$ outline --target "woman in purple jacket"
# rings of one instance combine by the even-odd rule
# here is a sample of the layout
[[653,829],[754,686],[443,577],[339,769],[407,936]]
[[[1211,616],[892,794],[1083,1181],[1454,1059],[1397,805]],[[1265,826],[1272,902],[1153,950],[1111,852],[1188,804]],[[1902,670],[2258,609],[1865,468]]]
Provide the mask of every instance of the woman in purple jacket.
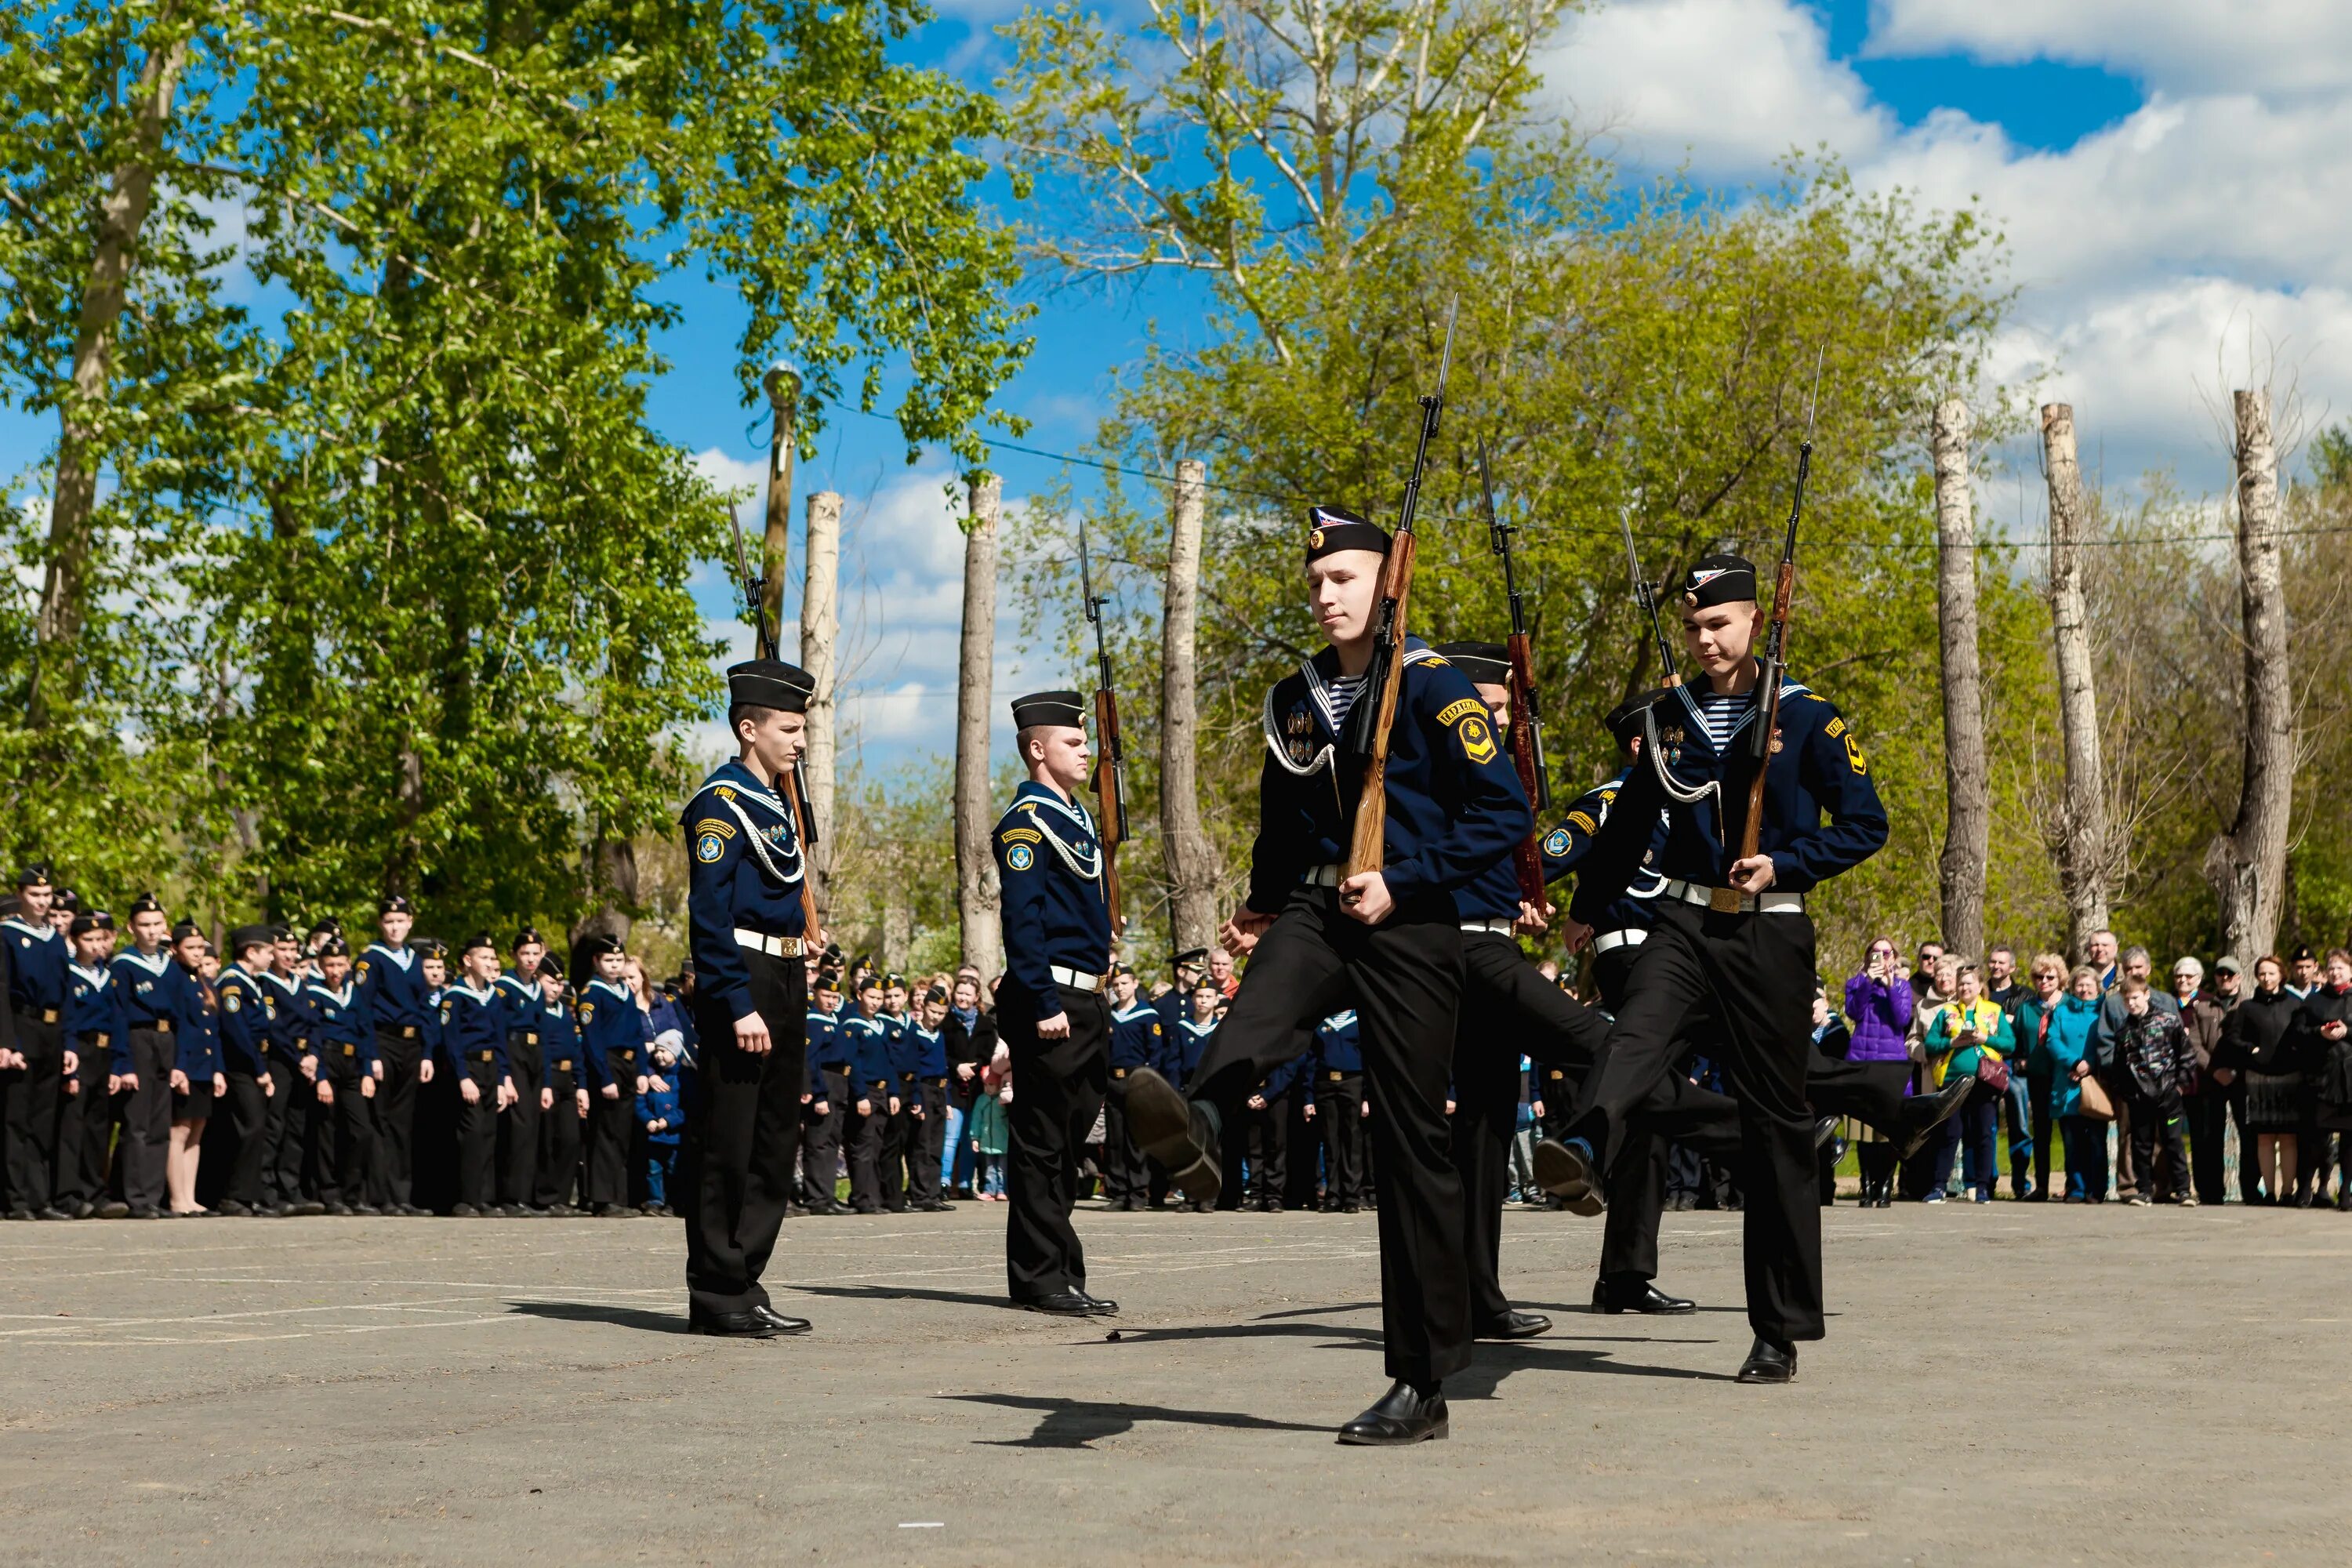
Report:
[[[1907,1035],[1916,998],[1907,977],[1902,973],[1897,948],[1890,937],[1874,938],[1866,952],[1864,970],[1847,981],[1844,1012],[1852,1026],[1852,1042],[1846,1055],[1850,1061],[1903,1061],[1908,1058]],[[1866,1129],[1857,1149],[1864,1206],[1887,1206],[1891,1199],[1891,1183],[1897,1163],[1895,1145]]]

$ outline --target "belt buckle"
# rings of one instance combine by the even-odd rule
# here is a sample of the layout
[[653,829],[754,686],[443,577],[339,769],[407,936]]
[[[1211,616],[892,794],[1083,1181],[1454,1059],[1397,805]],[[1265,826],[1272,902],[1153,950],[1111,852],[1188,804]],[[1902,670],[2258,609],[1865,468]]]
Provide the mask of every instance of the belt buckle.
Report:
[[1742,912],[1742,896],[1737,889],[1716,887],[1709,889],[1708,907],[1710,911],[1719,913],[1732,913]]
[[486,1064],[494,1060],[494,1052],[486,1050],[478,1053],[478,1059]]
[[59,1011],[56,1009],[45,1009],[40,1016],[43,1023],[53,1024],[58,1022],[59,1017]]
[[1112,1068],[1111,1073],[1112,1078],[1121,1079],[1128,1076],[1129,1068]]

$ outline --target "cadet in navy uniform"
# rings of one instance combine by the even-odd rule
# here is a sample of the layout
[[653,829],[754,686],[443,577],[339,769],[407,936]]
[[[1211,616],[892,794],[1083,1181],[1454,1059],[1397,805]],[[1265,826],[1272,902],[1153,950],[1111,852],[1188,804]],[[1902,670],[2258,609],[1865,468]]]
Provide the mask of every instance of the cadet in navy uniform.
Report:
[[1362,1013],[1366,1065],[1379,1111],[1371,1130],[1380,1173],[1383,1324],[1390,1392],[1339,1431],[1342,1443],[1414,1442],[1447,1432],[1442,1379],[1469,1364],[1472,1329],[1462,1226],[1463,1186],[1450,1155],[1445,1101],[1465,960],[1453,894],[1506,858],[1532,826],[1526,796],[1471,682],[1416,637],[1401,639],[1401,688],[1386,763],[1385,866],[1351,878],[1343,875],[1367,756],[1343,740],[1355,702],[1381,700],[1364,679],[1375,650],[1381,581],[1390,541],[1384,531],[1343,510],[1317,508],[1311,518],[1304,559],[1313,608],[1329,646],[1275,686],[1265,705],[1261,811],[1247,899],[1224,929],[1229,951],[1255,952],[1248,973],[1184,1100],[1150,1072],[1131,1082],[1129,1103],[1139,1142],[1197,1197],[1218,1184],[1217,1143],[1223,1118],[1268,1070],[1297,1055],[1303,1029],[1352,1002]]
[[1364,1139],[1365,1106],[1360,1021],[1356,1009],[1349,1008],[1326,1017],[1316,1028],[1312,1062],[1315,1120],[1320,1123],[1326,1171],[1325,1212],[1360,1213],[1364,1198]]
[[1137,978],[1132,968],[1121,964],[1114,973],[1108,1075],[1105,1110],[1104,1180],[1110,1209],[1141,1212],[1147,1207],[1146,1163],[1129,1130],[1126,1107],[1127,1080],[1134,1071],[1154,1064],[1163,1039],[1161,1013],[1137,995]]
[[227,1086],[227,1112],[236,1136],[230,1178],[216,1209],[222,1214],[275,1215],[279,1212],[265,1192],[265,1166],[270,1152],[271,1101],[278,1091],[269,1066],[278,1024],[275,998],[256,975],[274,956],[274,933],[268,925],[236,926],[228,935],[232,959],[215,980],[221,1044]]
[[8,1018],[0,1021],[0,1053],[15,1052],[16,1069],[0,1075],[0,1143],[5,1143],[6,1205],[11,1217],[67,1218],[54,1204],[53,1176],[63,1104],[68,1047],[63,1026],[69,959],[67,942],[48,918],[55,890],[47,867],[34,864],[18,875],[18,910],[0,921],[0,945],[5,945]]
[[381,939],[370,944],[354,963],[354,978],[375,1032],[375,1058],[381,1072],[373,1107],[389,1214],[420,1215],[428,1212],[412,1200],[418,1086],[432,1082],[435,1068],[425,1040],[430,1015],[419,954],[405,942],[414,923],[414,907],[405,896],[393,893],[380,900],[378,922]]
[[94,909],[75,916],[69,931],[75,952],[68,972],[64,1026],[68,1050],[78,1059],[77,1087],[68,1104],[68,1126],[60,1137],[58,1198],[60,1207],[78,1219],[127,1217],[129,1206],[107,1192],[113,1110],[110,1082],[128,1063],[128,1016],[121,1004],[121,991],[110,966],[116,922],[108,911]]
[[271,928],[272,952],[268,965],[252,971],[259,990],[268,1000],[270,1049],[267,1058],[272,1089],[268,1100],[263,1169],[268,1204],[288,1217],[323,1215],[324,1207],[304,1187],[304,1160],[320,1108],[315,1096],[320,1063],[307,1043],[308,1030],[300,993],[305,974],[300,944],[291,928],[281,923]]
[[497,1202],[509,1215],[539,1210],[537,1171],[546,1061],[539,1025],[541,999],[538,966],[546,954],[545,940],[534,928],[525,927],[515,937],[515,966],[499,976],[496,984],[513,1094],[506,1112],[498,1118]]
[[587,1144],[585,1194],[586,1205],[600,1218],[632,1215],[630,1158],[635,1137],[635,1099],[644,1092],[650,1069],[650,1031],[646,1016],[623,978],[625,954],[619,941],[607,933],[591,933],[573,944],[573,970],[593,975],[580,989],[575,1005],[590,1109],[584,1132]]
[[708,779],[683,813],[689,865],[690,955],[697,980],[693,1018],[703,1053],[680,1150],[677,1206],[686,1217],[690,1317],[702,1331],[761,1337],[806,1331],[808,1322],[775,1311],[761,1281],[785,1217],[792,1190],[804,1064],[806,884],[804,862],[793,814],[773,785],[799,760],[805,744],[805,707],[814,683],[804,671],[777,660],[753,660],[730,668],[730,728],[739,752]]
[[[1570,1140],[1540,1146],[1538,1176],[1548,1190],[1570,1200],[1594,1189],[1622,1143],[1628,1116],[1673,1069],[1675,1047],[1692,1008],[1708,1005],[1723,1040],[1747,1152],[1743,1244],[1753,1347],[1738,1375],[1743,1382],[1787,1383],[1795,1375],[1797,1342],[1823,1335],[1820,1217],[1814,1166],[1815,1121],[1806,1099],[1815,973],[1814,934],[1805,895],[1883,847],[1889,825],[1856,738],[1829,701],[1792,680],[1781,684],[1779,725],[1769,740],[1759,855],[1737,856],[1753,769],[1750,731],[1759,720],[1753,642],[1764,625],[1752,563],[1721,554],[1696,563],[1683,586],[1685,645],[1707,673],[1704,688],[1677,687],[1652,706],[1661,747],[1633,773],[1582,867],[1568,933],[1573,948],[1636,879],[1647,855],[1665,880],[1602,1059],[1580,1096]],[[1662,808],[1670,817],[1663,850],[1654,849],[1654,820]]]
[[1009,1050],[1015,1088],[1008,1119],[1006,1250],[1009,1294],[1031,1310],[1070,1315],[1116,1313],[1117,1304],[1087,1292],[1083,1248],[1071,1220],[1084,1148],[1103,1102],[1108,1074],[1109,1010],[1105,992],[1112,936],[1099,836],[1080,797],[1089,772],[1081,697],[1074,690],[1053,690],[1019,698],[1012,705],[1017,748],[1028,776],[998,822],[992,840],[1003,890],[1002,919],[1007,963],[996,1006],[999,1033]]
[[949,1066],[944,1029],[950,1000],[946,990],[934,984],[918,1003],[915,1024],[908,1032],[911,1047],[907,1058],[913,1067],[914,1081],[911,1088],[916,1121],[909,1149],[908,1201],[911,1207],[926,1212],[947,1212],[953,1206],[941,1195],[942,1163],[949,1100]]
[[376,1056],[378,1036],[369,1014],[367,999],[353,978],[348,943],[339,935],[329,935],[313,952],[319,973],[303,984],[301,994],[306,1032],[303,1049],[320,1062],[312,1097],[322,1110],[313,1148],[315,1182],[328,1214],[373,1215],[381,1212],[368,1198],[379,1135],[375,1107],[383,1069]]
[[506,1054],[509,1015],[499,992],[499,958],[494,940],[485,931],[467,940],[458,952],[461,974],[441,992],[438,1016],[442,1066],[450,1073],[458,1096],[456,1149],[456,1217],[482,1217],[496,1212],[494,1171],[497,1119],[517,1091]]
[[171,1077],[178,1068],[178,1036],[195,1005],[193,984],[165,943],[172,927],[168,917],[152,894],[142,894],[131,908],[134,949],[118,954],[111,963],[128,1022],[127,1070],[120,1076],[122,1137],[114,1172],[117,1192],[134,1218],[162,1218],[166,1199],[173,1108]]
[[811,1007],[804,1012],[806,1076],[803,1100],[801,1151],[802,1204],[810,1214],[835,1215],[849,1212],[835,1196],[842,1150],[842,1131],[847,1110],[849,1046],[842,1029],[840,982],[835,971],[820,966]]
[[[884,1018],[889,1029],[887,1094],[890,1101],[882,1136],[881,1184],[883,1206],[887,1213],[906,1212],[914,1194],[914,1165],[919,1162],[922,1111],[919,1068],[922,1047],[915,1020],[904,1012],[886,1012]],[[904,982],[894,974],[886,984],[886,1002],[905,993]]]
[[537,1155],[532,1206],[561,1216],[578,1213],[572,1204],[580,1181],[582,1134],[589,1106],[583,1056],[571,1002],[565,997],[564,969],[552,954],[541,957],[535,970],[539,1002],[533,1016],[545,1070],[539,1093],[541,1145]]
[[1291,1096],[1307,1059],[1303,1056],[1275,1068],[1249,1100],[1248,1153],[1249,1200],[1263,1213],[1281,1213],[1287,1173],[1287,1138]]
[[845,1113],[851,1211],[862,1214],[881,1213],[884,1205],[882,1159],[887,1124],[892,1113],[893,1062],[896,1026],[882,1010],[885,991],[881,976],[868,971],[855,981],[857,1013],[844,1021],[840,1032],[849,1055]]

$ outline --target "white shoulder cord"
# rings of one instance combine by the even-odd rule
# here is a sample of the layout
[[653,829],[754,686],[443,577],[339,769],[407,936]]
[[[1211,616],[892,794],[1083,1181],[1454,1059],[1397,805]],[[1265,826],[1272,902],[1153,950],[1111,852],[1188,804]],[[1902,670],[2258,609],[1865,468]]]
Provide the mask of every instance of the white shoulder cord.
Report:
[[750,845],[766,873],[774,880],[788,886],[802,880],[802,858],[796,834],[791,857],[793,868],[789,873],[779,868],[769,853],[765,842],[738,802],[730,795],[723,795],[719,798],[741,826]]
[[1099,844],[1089,860],[1082,861],[1075,850],[1058,837],[1040,813],[1031,812],[1031,821],[1074,874],[1086,880],[1099,879],[1102,859]]
[[1666,765],[1653,709],[1646,707],[1643,710],[1644,743],[1653,769],[1662,786],[1672,799],[1685,805],[1694,805],[1714,796],[1719,802],[1721,794],[1719,781],[1712,779],[1695,788],[1682,784]]

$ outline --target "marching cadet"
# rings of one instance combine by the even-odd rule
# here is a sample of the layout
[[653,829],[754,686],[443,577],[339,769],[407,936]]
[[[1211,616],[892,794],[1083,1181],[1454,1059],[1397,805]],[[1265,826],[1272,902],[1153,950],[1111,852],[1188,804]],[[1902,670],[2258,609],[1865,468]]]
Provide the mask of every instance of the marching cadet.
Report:
[[881,977],[868,971],[856,981],[856,1015],[844,1021],[841,1031],[850,1054],[846,1128],[851,1210],[861,1215],[882,1213],[886,1197],[883,1169],[886,1128],[898,1108],[891,1091],[895,1081],[893,1068],[897,1031],[883,1010],[886,992]]
[[801,1155],[803,1206],[813,1215],[836,1215],[850,1212],[836,1197],[835,1185],[841,1161],[843,1128],[848,1106],[850,1047],[842,1028],[842,999],[837,973],[820,963],[814,990],[814,1004],[805,1013],[807,1088],[803,1098]]
[[487,1217],[496,1213],[494,1170],[497,1120],[517,1092],[506,1058],[507,1013],[498,989],[499,971],[497,945],[488,932],[469,938],[459,950],[460,977],[439,991],[438,1016],[440,1060],[456,1087],[459,1102],[456,1142],[456,1217]]
[[686,1221],[690,1322],[703,1332],[764,1338],[807,1331],[808,1321],[775,1311],[761,1281],[790,1203],[805,1055],[802,1030],[807,1004],[803,964],[809,893],[795,815],[775,785],[798,762],[805,743],[805,709],[815,684],[805,671],[772,658],[730,667],[729,722],[738,753],[709,777],[683,812],[690,880],[688,951],[697,979],[694,1027],[702,1044],[677,1169]]
[[79,1219],[128,1217],[130,1205],[108,1192],[109,1156],[113,1120],[113,1085],[129,1062],[129,1020],[111,963],[116,928],[112,915],[96,909],[76,916],[69,932],[75,953],[68,971],[67,1006],[63,1021],[68,1047],[78,1063],[76,1089],[67,1109],[68,1129],[60,1137],[58,1205]]
[[626,956],[617,938],[594,932],[574,945],[574,968],[593,971],[594,976],[582,990],[575,1007],[591,1098],[587,1128],[587,1204],[597,1217],[619,1217],[633,1214],[628,1158],[635,1133],[635,1098],[646,1090],[650,1034],[644,1013],[623,980]]
[[304,983],[300,994],[306,1032],[302,1049],[320,1062],[311,1097],[322,1110],[313,1145],[313,1181],[328,1215],[372,1216],[382,1213],[369,1199],[378,1134],[375,1103],[383,1069],[376,1056],[378,1034],[369,1015],[367,999],[353,978],[349,945],[339,934],[320,937],[312,954],[318,973]]
[[163,1218],[167,1199],[172,1134],[172,1077],[177,1070],[177,1034],[194,1009],[193,986],[166,944],[172,924],[152,893],[142,893],[131,907],[132,950],[117,954],[111,962],[129,1026],[124,1068],[115,1084],[121,1121],[121,1142],[116,1164],[117,1194],[129,1205],[131,1218]]
[[1163,1037],[1161,1016],[1157,1009],[1139,997],[1136,973],[1131,967],[1122,964],[1114,971],[1108,1075],[1105,1109],[1104,1181],[1109,1209],[1141,1213],[1148,1205],[1146,1163],[1129,1130],[1126,1106],[1128,1079],[1134,1071],[1151,1065],[1159,1055]]
[[[1752,1347],[1739,1381],[1785,1384],[1795,1377],[1797,1342],[1823,1336],[1820,1216],[1814,1167],[1815,1123],[1804,1092],[1811,1049],[1816,946],[1805,895],[1883,847],[1889,826],[1859,744],[1832,704],[1801,684],[1785,680],[1765,763],[1764,817],[1755,857],[1737,856],[1754,764],[1749,759],[1761,668],[1750,650],[1764,624],[1753,564],[1733,554],[1696,562],[1683,584],[1685,645],[1707,676],[1703,687],[1677,686],[1651,707],[1661,747],[1633,773],[1582,866],[1568,932],[1573,949],[1652,858],[1665,882],[1601,1063],[1580,1095],[1569,1139],[1539,1146],[1538,1176],[1548,1191],[1570,1200],[1601,1190],[1633,1110],[1673,1068],[1676,1042],[1693,1008],[1707,1005],[1723,1039],[1748,1158],[1743,1237]],[[1669,816],[1664,849],[1654,849],[1654,822],[1662,809]]]
[[267,1147],[263,1166],[268,1205],[289,1217],[323,1215],[325,1206],[305,1189],[305,1158],[320,1111],[316,1092],[320,1064],[308,1041],[309,1030],[300,994],[309,968],[300,942],[291,927],[282,923],[271,928],[272,952],[268,966],[252,971],[269,1004],[271,1050],[267,1059],[272,1087],[267,1104]]
[[1465,960],[1453,893],[1506,858],[1532,826],[1525,794],[1468,679],[1416,637],[1400,639],[1401,684],[1385,771],[1384,866],[1352,877],[1344,873],[1365,762],[1344,739],[1354,703],[1382,699],[1366,681],[1374,656],[1388,533],[1351,513],[1318,507],[1311,516],[1304,562],[1314,610],[1329,646],[1273,688],[1265,708],[1265,756],[1248,897],[1223,930],[1227,951],[1255,954],[1239,993],[1183,1096],[1148,1070],[1129,1084],[1129,1109],[1139,1142],[1195,1199],[1217,1194],[1221,1129],[1245,1092],[1297,1052],[1299,1032],[1352,1002],[1361,1010],[1366,1065],[1381,1111],[1371,1129],[1383,1189],[1380,1213],[1385,1356],[1392,1388],[1338,1434],[1344,1444],[1402,1444],[1445,1435],[1449,1427],[1442,1380],[1469,1364],[1472,1329],[1459,1176],[1451,1160],[1444,1107]]
[[1363,1143],[1367,1105],[1364,1094],[1360,1019],[1354,1008],[1346,1009],[1325,1017],[1316,1028],[1312,1064],[1314,1082],[1313,1118],[1320,1122],[1326,1171],[1324,1212],[1360,1213],[1364,1200]]
[[10,1218],[68,1218],[55,1204],[54,1174],[64,1108],[68,1047],[63,1026],[69,962],[68,944],[49,918],[56,893],[47,867],[37,864],[26,868],[17,878],[18,909],[0,922],[0,948],[5,948],[9,1033],[0,1033],[0,1051],[14,1051],[15,1070],[0,1075],[0,1144],[5,1144],[5,1164],[0,1172]]
[[274,1217],[280,1213],[265,1190],[265,1166],[270,1152],[271,1102],[278,1089],[269,1062],[278,1026],[275,998],[257,975],[275,957],[274,932],[266,925],[237,926],[230,933],[231,962],[222,971],[215,984],[228,1114],[236,1133],[235,1153],[228,1183],[216,1206],[221,1214],[238,1216],[255,1215]]
[[934,985],[923,995],[913,1026],[906,1032],[909,1048],[904,1059],[912,1066],[912,1082],[902,1084],[901,1095],[908,1098],[915,1121],[908,1145],[908,1204],[920,1212],[949,1212],[952,1206],[941,1194],[945,1133],[948,1117],[949,1068],[944,1026],[950,1006],[946,989]]
[[579,1213],[572,1201],[580,1181],[582,1138],[590,1101],[582,1047],[571,1003],[566,999],[564,970],[551,953],[541,958],[535,971],[540,1000],[534,1016],[545,1069],[539,1094],[541,1146],[537,1155],[533,1206],[553,1215],[569,1216]]
[[380,1087],[373,1105],[389,1213],[419,1216],[430,1212],[413,1202],[418,1087],[432,1082],[435,1067],[425,1038],[433,1012],[426,1000],[429,986],[407,938],[414,923],[414,906],[404,894],[387,894],[379,903],[379,940],[370,944],[355,963],[354,979],[377,1037],[374,1043]]
[[537,1169],[546,1062],[538,1022],[541,1005],[539,965],[547,953],[544,939],[537,930],[526,926],[515,936],[515,967],[501,973],[496,983],[509,1070],[515,1090],[506,1112],[498,1119],[497,1203],[509,1215],[539,1213]]
[[1028,775],[997,825],[992,840],[1002,885],[1002,920],[1007,967],[997,999],[998,1030],[1008,1049],[1016,1089],[1008,1119],[1006,1254],[1012,1300],[1031,1310],[1064,1315],[1115,1314],[1118,1305],[1087,1291],[1084,1250],[1072,1222],[1083,1150],[1104,1100],[1108,1071],[1109,1012],[1104,993],[1112,951],[1100,836],[1083,802],[1089,760],[1080,695],[1055,689],[1017,699],[1011,705],[1017,749]]

